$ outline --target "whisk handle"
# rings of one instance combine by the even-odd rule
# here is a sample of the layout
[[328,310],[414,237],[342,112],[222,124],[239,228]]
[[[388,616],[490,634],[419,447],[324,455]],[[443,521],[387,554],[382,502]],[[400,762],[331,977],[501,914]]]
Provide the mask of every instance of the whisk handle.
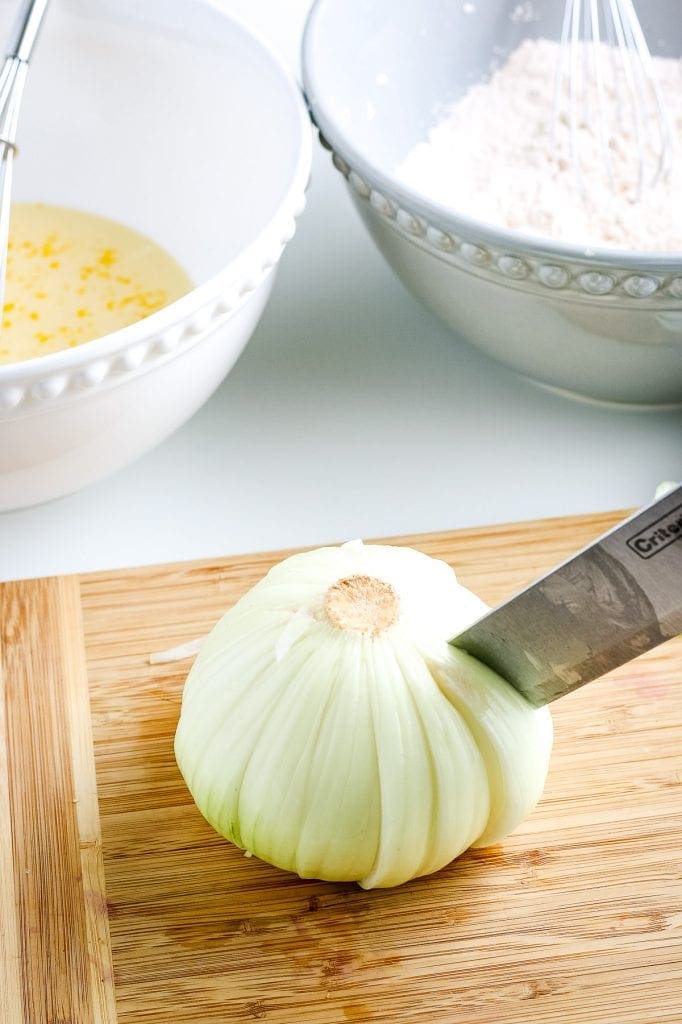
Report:
[[28,63],[40,30],[50,0],[25,0],[22,4],[7,43],[7,57],[12,58]]

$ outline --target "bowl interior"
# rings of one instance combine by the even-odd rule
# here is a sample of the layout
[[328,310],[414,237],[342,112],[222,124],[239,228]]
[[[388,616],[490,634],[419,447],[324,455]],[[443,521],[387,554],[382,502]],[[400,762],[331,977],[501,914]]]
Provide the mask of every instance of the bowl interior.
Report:
[[[285,71],[260,43],[207,0],[95,0],[63,0],[50,6],[28,77],[19,126],[19,156],[15,165],[14,197],[19,200],[42,201],[81,208],[112,217],[148,234],[180,260],[196,284],[211,278],[264,230],[300,175],[306,125],[297,93]],[[0,5],[0,33],[7,33],[18,4],[4,0]]]
[[[415,143],[424,138],[437,117],[440,104],[457,98],[498,65],[526,37],[560,38],[563,8],[561,0],[428,0],[320,0],[309,22],[304,45],[304,78],[306,92],[320,128],[347,159],[365,161],[389,175]],[[652,53],[679,56],[682,52],[682,20],[679,16],[679,0],[648,0],[637,7]]]

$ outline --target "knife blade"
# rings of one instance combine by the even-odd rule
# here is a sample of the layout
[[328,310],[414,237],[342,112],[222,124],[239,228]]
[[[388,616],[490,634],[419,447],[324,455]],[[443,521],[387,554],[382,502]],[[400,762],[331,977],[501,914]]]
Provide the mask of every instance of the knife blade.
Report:
[[504,677],[535,706],[544,706],[682,632],[682,486],[678,486],[610,531],[453,638],[450,643],[474,655]]

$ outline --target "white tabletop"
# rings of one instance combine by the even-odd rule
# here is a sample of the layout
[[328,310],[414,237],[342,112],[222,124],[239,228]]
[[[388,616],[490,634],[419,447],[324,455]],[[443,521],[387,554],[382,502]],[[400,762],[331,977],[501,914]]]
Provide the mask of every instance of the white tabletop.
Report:
[[[261,323],[233,371],[203,409],[169,440],[130,467],[76,495],[37,508],[0,515],[0,578],[7,579],[185,559],[365,537],[435,530],[633,506],[648,501],[659,481],[681,476],[682,411],[635,412],[565,400],[530,384],[475,352],[448,332],[405,291],[366,235],[327,153],[317,147],[307,210],[284,258],[272,298]],[[276,46],[295,69],[302,25],[310,0],[222,0]]]

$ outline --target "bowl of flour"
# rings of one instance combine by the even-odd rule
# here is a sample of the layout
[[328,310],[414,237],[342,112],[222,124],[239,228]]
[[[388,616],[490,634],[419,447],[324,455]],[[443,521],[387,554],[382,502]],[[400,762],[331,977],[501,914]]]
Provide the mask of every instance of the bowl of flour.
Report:
[[[623,83],[606,81],[608,166],[604,164],[603,127],[593,115],[578,120],[579,170],[572,158],[569,118],[557,115],[554,89],[563,11],[563,0],[404,0],[399,6],[386,0],[316,0],[308,22],[303,47],[304,88],[311,114],[373,239],[406,286],[463,339],[527,378],[571,395],[632,406],[682,404],[682,27],[677,0],[649,0],[637,10],[652,53],[652,72],[665,102],[673,156],[669,172],[656,178],[657,153],[650,97],[645,97],[642,119],[623,116]],[[607,43],[600,53],[604,67],[617,67]],[[644,184],[637,186],[639,164],[645,169]]]

